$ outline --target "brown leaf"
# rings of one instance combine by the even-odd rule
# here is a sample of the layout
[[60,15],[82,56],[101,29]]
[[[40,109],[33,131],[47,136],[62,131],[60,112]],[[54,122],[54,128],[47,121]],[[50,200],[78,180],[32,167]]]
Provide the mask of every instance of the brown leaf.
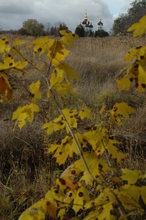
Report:
[[5,73],[1,73],[0,76],[0,95],[1,95],[3,99],[8,100],[10,100],[12,97],[12,89],[9,83],[7,75]]

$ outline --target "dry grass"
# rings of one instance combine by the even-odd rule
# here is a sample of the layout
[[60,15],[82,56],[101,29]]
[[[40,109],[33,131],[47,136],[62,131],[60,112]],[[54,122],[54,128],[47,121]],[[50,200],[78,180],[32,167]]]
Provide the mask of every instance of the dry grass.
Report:
[[[40,128],[44,121],[44,114],[46,107],[44,104],[42,112],[36,117],[36,120],[33,124],[26,127],[21,131],[17,130],[13,131],[14,123],[11,121],[12,113],[18,106],[27,103],[28,94],[25,88],[28,88],[28,84],[40,78],[40,70],[42,74],[47,71],[46,63],[40,59],[37,63],[38,70],[29,67],[25,76],[24,86],[17,84],[17,88],[14,92],[14,98],[8,103],[1,104],[1,111],[0,146],[0,165],[1,169],[0,176],[0,194],[2,195],[0,201],[0,220],[13,220],[18,219],[19,214],[25,209],[44,195],[47,190],[52,184],[56,174],[57,166],[44,152],[44,135]],[[94,115],[95,121],[99,121],[99,110],[104,102],[109,110],[117,102],[125,101],[137,109],[137,113],[133,116],[120,127],[114,130],[115,134],[122,137],[126,147],[128,147],[129,158],[133,158],[133,150],[135,153],[135,162],[131,159],[128,166],[139,168],[145,161],[145,152],[139,150],[139,145],[143,149],[145,145],[146,125],[146,94],[139,94],[132,90],[129,92],[118,92],[115,81],[115,77],[124,66],[128,65],[123,61],[125,53],[132,47],[141,45],[145,40],[144,38],[134,39],[129,37],[125,38],[121,37],[110,37],[106,38],[89,38],[79,39],[76,43],[76,47],[72,48],[69,56],[67,59],[68,63],[79,73],[80,79],[75,85],[78,95],[70,100],[66,100],[63,105],[68,105],[74,108],[79,107],[86,106],[90,107]],[[57,115],[55,106],[48,106],[47,113],[50,119]],[[29,49],[25,51],[25,55],[29,57],[30,52]],[[134,151],[132,146],[137,146],[137,149]],[[142,135],[140,140],[138,138]]]
[[79,92],[79,96],[84,97],[86,93],[87,102],[89,101],[101,91],[102,92],[105,87],[114,87],[115,81],[115,76],[127,65],[124,61],[124,56],[127,51],[133,46],[140,45],[144,41],[141,37],[140,39],[128,38],[130,37],[125,38],[112,37],[110,38],[91,38],[79,39],[76,44],[76,47],[72,49],[69,58],[68,56],[68,61],[70,65],[74,67],[79,74],[80,78],[78,85]]

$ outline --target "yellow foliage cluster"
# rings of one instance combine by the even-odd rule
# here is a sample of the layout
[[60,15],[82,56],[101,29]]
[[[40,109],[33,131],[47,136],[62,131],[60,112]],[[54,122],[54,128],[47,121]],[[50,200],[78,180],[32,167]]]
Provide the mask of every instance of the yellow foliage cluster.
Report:
[[[58,101],[57,96],[65,97],[73,94],[73,86],[72,81],[78,79],[78,75],[73,68],[66,63],[65,59],[69,53],[68,46],[73,45],[77,36],[68,31],[61,31],[62,38],[58,39],[50,39],[47,37],[39,38],[32,41],[34,56],[38,55],[41,56],[45,54],[50,63],[50,73],[45,77],[47,88],[45,96],[45,100],[53,99],[60,115],[51,121],[49,121],[41,126],[48,136],[56,132],[60,132],[63,136],[62,140],[58,140],[48,146],[47,152],[53,156],[59,165],[64,164],[70,159],[74,162],[66,168],[56,180],[55,184],[49,189],[44,198],[23,212],[18,220],[44,220],[48,217],[61,220],[65,219],[80,220],[78,219],[91,220],[117,220],[128,219],[128,216],[141,216],[144,214],[146,205],[146,197],[145,174],[138,170],[124,169],[120,168],[122,164],[126,159],[126,155],[120,151],[118,147],[120,144],[109,132],[107,127],[104,123],[99,125],[91,125],[88,129],[80,128],[80,124],[87,120],[92,121],[92,115],[89,109],[85,108],[80,110],[67,108],[61,109]],[[131,49],[125,57],[125,62],[133,62],[121,72],[117,79],[118,88],[129,90],[133,82],[139,92],[144,92],[146,87],[146,47],[142,46],[137,48]],[[3,99],[10,99],[12,95],[12,90],[9,84],[7,73],[14,69],[23,72],[28,62],[24,59],[19,61],[15,61],[12,55],[15,51],[15,46],[20,46],[23,42],[17,39],[14,43],[13,47],[9,46],[9,40],[5,37],[0,40],[0,51],[3,55],[3,60],[0,64],[0,93]],[[29,87],[30,95],[29,104],[18,108],[13,114],[13,119],[21,130],[27,122],[31,123],[34,119],[34,114],[40,111],[41,107],[39,102],[42,98],[41,83],[39,80],[32,83]],[[128,118],[130,114],[135,113],[135,110],[126,103],[122,102],[114,105],[112,109],[107,111],[105,106],[101,109],[100,114],[105,114],[109,119],[107,123],[111,121],[119,126],[122,124],[122,118]],[[134,35],[136,36],[146,33],[145,25],[146,21],[146,17],[143,17],[140,22],[132,26],[128,31],[134,31]]]
[[[130,65],[123,70],[121,72],[117,78],[117,82],[119,89],[123,90],[121,89],[129,90],[132,85],[134,84],[134,87],[135,85],[137,91],[142,92],[144,92],[146,88],[146,46],[138,46],[140,47],[132,48],[125,56],[125,62],[130,62]],[[134,31],[134,32],[133,36],[136,37],[146,34],[146,16],[145,16],[141,18],[139,22],[132,25],[128,30],[130,33],[130,31]]]

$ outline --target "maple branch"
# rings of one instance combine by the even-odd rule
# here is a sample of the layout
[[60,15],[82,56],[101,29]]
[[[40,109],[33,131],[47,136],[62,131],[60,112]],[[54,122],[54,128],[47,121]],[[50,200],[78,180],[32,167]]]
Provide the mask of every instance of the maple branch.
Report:
[[55,95],[52,90],[50,90],[53,96],[55,102],[57,106],[59,112],[62,116],[66,124],[73,139],[75,143],[77,149],[79,153],[79,157],[80,156],[83,163],[87,171],[91,176],[93,180],[96,180],[93,176],[90,170],[89,169],[89,168],[85,159],[81,150],[78,142],[68,122],[64,114],[61,109],[60,105],[57,100],[55,96]]

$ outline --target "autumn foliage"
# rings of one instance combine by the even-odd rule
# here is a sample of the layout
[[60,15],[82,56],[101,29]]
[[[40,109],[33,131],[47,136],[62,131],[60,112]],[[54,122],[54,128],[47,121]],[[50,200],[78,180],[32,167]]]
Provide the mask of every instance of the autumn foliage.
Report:
[[[49,189],[44,198],[39,201],[22,213],[19,220],[71,219],[100,220],[126,220],[134,218],[139,219],[144,219],[146,208],[146,193],[145,174],[140,170],[132,170],[125,167],[128,156],[120,150],[121,143],[117,140],[111,132],[110,127],[114,125],[121,126],[123,118],[128,118],[130,114],[135,113],[135,110],[125,102],[115,104],[112,109],[108,110],[104,104],[100,111],[100,115],[106,120],[99,124],[94,124],[94,120],[89,108],[76,109],[62,108],[59,100],[63,100],[67,97],[74,95],[74,80],[78,80],[78,75],[74,69],[65,62],[65,60],[69,53],[69,47],[74,45],[77,36],[68,31],[59,31],[63,38],[57,39],[51,39],[47,37],[40,38],[33,40],[31,46],[33,49],[33,58],[44,56],[48,59],[48,73],[42,74],[46,82],[45,93],[42,89],[40,80],[31,83],[28,89],[30,94],[29,99],[27,104],[18,108],[13,114],[13,119],[15,122],[15,130],[17,126],[21,129],[34,120],[36,114],[41,111],[41,106],[40,101],[45,100],[45,102],[53,101],[56,105],[58,116],[52,120],[44,123],[41,128],[47,136],[57,133],[60,138],[54,142],[48,144],[47,153],[52,155],[56,160],[59,166],[64,164],[66,168],[56,180],[54,185]],[[2,55],[2,61],[0,64],[0,86],[1,102],[12,99],[12,89],[9,83],[9,77],[13,71],[25,74],[25,68],[32,63],[21,54],[21,45],[26,44],[18,39],[10,44],[8,38],[4,37],[0,41],[0,51]],[[146,88],[146,46],[141,46],[130,50],[125,57],[125,61],[130,63],[118,76],[116,80],[120,90],[129,90],[131,86],[135,86],[136,90],[140,92],[144,92]],[[146,29],[144,23],[146,23],[146,16],[141,19],[139,23],[133,25],[128,31],[134,31],[134,36],[138,36],[146,33]],[[84,121],[89,124],[88,128],[84,126]]]

